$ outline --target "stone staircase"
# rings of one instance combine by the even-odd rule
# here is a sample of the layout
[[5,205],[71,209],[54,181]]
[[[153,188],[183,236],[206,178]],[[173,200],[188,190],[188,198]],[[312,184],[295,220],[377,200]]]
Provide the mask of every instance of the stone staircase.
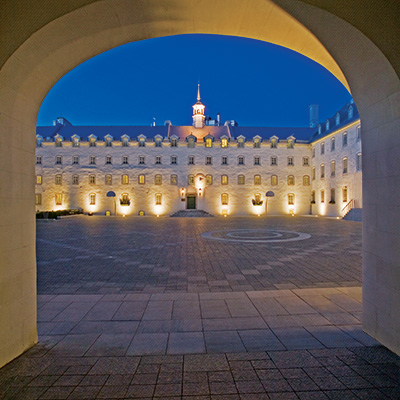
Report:
[[343,220],[354,221],[362,222],[362,208],[352,208],[343,218]]
[[172,217],[214,217],[213,215],[203,210],[181,210],[177,212],[174,212],[176,213],[169,215]]

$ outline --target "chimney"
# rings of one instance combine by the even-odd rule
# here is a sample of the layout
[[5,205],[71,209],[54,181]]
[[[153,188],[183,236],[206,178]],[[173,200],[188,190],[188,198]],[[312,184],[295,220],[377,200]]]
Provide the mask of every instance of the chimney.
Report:
[[317,126],[319,122],[319,105],[310,105],[309,108],[310,126],[310,128],[313,128]]
[[220,126],[221,124],[221,117],[220,113],[217,113],[217,126]]

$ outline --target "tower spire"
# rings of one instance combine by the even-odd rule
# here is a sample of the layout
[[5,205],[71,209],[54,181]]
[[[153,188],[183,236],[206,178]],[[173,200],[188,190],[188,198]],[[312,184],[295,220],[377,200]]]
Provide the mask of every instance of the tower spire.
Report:
[[198,83],[197,99],[197,101],[200,101],[201,100],[200,93],[200,83]]
[[196,128],[203,128],[205,124],[205,116],[204,114],[205,106],[202,104],[200,94],[200,83],[198,83],[197,98],[197,103],[192,106],[193,108],[193,117],[192,115],[193,121],[193,126]]

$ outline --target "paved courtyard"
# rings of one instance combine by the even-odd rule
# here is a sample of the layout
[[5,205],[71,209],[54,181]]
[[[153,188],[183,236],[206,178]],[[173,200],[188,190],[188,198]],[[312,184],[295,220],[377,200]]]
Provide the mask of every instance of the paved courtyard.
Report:
[[361,326],[361,223],[309,217],[231,218],[130,218],[74,217],[55,221],[39,221],[37,225],[39,344],[0,370],[0,398],[9,399],[265,399],[400,399],[400,359],[363,332]]

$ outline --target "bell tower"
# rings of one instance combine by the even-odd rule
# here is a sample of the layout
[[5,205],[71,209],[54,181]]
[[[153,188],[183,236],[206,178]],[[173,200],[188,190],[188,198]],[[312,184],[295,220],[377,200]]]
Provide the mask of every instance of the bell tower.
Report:
[[193,117],[193,127],[198,128],[203,128],[205,125],[205,116],[204,114],[205,106],[202,104],[200,96],[200,84],[198,84],[197,101],[192,107],[193,107],[193,114],[192,119]]

